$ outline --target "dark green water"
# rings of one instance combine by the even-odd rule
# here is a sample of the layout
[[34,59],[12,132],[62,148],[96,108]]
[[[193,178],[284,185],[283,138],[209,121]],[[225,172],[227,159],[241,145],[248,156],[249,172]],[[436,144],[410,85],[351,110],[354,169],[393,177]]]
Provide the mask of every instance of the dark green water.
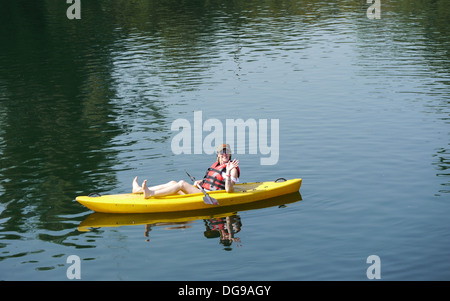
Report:
[[[381,1],[381,19],[368,19],[366,1],[81,1],[81,19],[69,20],[65,13],[70,5],[61,0],[37,1],[0,1],[0,276],[0,280],[66,280],[68,255],[80,256],[83,280],[367,280],[367,256],[376,254],[381,260],[381,280],[450,280],[449,180],[450,4],[446,1]],[[233,155],[241,160],[242,182],[302,177],[301,202],[238,213],[240,241],[227,246],[216,237],[209,238],[204,218],[178,224],[156,224],[145,237],[145,225],[97,228],[85,233],[76,227],[92,213],[73,200],[78,195],[92,193],[129,193],[134,175],[156,184],[182,179],[188,181],[184,168],[199,179],[214,158],[209,153],[176,155],[171,144],[177,132],[170,127],[180,117],[194,125],[194,111],[202,113],[202,123],[214,119],[225,125],[227,119],[279,120],[278,160],[272,165],[262,165],[260,159],[266,157],[259,143],[255,154],[249,154],[252,143],[248,140],[243,153]],[[192,153],[196,131],[192,129]],[[203,139],[209,134],[204,128]]]

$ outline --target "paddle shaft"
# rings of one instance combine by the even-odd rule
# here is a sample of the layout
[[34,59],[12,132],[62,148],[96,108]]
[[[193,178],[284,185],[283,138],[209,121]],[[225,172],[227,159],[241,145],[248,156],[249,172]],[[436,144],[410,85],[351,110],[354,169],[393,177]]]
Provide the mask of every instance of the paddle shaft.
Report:
[[[217,205],[218,203],[218,201],[207,194],[207,192],[197,183],[196,182],[196,186],[202,191],[205,196],[203,200],[204,200],[205,203],[210,204]],[[195,184],[196,179],[192,176],[185,170],[186,173]]]

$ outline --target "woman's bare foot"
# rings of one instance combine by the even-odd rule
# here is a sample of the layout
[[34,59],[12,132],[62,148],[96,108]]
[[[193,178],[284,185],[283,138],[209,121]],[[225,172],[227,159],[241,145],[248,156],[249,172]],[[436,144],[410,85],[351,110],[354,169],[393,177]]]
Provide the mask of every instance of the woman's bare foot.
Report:
[[137,179],[138,177],[136,176],[133,181],[132,184],[132,193],[142,193],[143,191],[142,187],[138,185]]
[[149,198],[154,195],[154,192],[150,190],[147,186],[147,180],[144,180],[143,184],[142,185],[142,189],[144,193],[144,198]]

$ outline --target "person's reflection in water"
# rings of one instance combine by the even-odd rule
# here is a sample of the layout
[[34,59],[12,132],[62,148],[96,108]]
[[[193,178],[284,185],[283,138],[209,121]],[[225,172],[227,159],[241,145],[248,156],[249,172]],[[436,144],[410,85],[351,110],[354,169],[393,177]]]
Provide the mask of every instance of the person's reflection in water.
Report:
[[147,237],[146,241],[149,242],[150,240],[149,233],[152,229],[152,225],[151,224],[147,224],[146,223],[145,228],[144,236]]
[[219,243],[223,245],[225,251],[231,251],[233,242],[235,242],[236,247],[242,246],[240,238],[233,236],[237,233],[240,232],[242,224],[239,215],[233,215],[223,218],[213,218],[206,220],[204,220],[206,229],[203,235],[207,238],[215,238],[219,237]]

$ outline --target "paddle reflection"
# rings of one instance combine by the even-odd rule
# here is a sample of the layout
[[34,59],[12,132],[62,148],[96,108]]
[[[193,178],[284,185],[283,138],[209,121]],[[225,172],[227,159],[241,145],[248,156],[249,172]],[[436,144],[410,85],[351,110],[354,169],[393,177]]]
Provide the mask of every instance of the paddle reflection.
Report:
[[224,250],[230,250],[233,243],[238,247],[242,246],[240,238],[236,236],[242,229],[242,221],[239,212],[277,206],[281,208],[288,204],[297,202],[302,200],[300,193],[295,193],[276,197],[257,202],[243,205],[220,207],[220,206],[205,210],[164,213],[142,214],[119,214],[93,213],[80,223],[78,230],[82,232],[105,227],[113,227],[145,225],[144,235],[149,242],[151,238],[151,231],[156,227],[162,227],[167,230],[186,229],[191,228],[194,223],[199,220],[203,220],[205,227],[204,236],[208,239],[213,239],[218,238],[220,244],[224,246]]

